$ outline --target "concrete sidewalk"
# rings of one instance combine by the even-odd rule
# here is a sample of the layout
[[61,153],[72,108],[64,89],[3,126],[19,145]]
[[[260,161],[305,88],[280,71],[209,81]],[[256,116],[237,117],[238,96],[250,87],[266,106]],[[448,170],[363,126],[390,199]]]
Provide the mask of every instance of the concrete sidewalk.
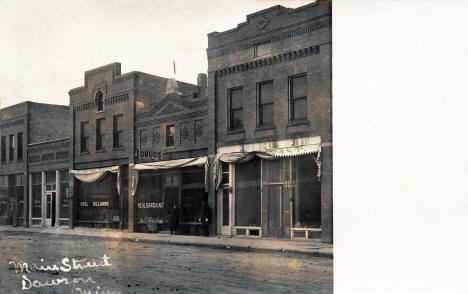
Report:
[[155,243],[206,247],[237,250],[268,251],[291,252],[329,258],[333,258],[333,244],[321,243],[319,239],[299,240],[288,240],[233,237],[235,238],[216,236],[210,237],[179,235],[173,235],[162,233],[153,234],[143,233],[131,233],[127,231],[104,229],[78,228],[72,229],[63,227],[57,228],[46,228],[38,227],[30,228],[6,226],[0,226],[0,232],[23,232],[53,234],[81,236],[106,238],[121,239],[132,241]]

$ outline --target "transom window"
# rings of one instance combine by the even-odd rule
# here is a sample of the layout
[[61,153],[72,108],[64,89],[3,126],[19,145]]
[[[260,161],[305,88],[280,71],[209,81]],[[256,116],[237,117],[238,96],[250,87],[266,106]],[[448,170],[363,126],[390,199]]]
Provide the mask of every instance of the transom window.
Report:
[[289,95],[290,99],[289,103],[290,111],[290,121],[301,120],[306,120],[308,111],[307,98],[307,77],[305,73],[289,77]]

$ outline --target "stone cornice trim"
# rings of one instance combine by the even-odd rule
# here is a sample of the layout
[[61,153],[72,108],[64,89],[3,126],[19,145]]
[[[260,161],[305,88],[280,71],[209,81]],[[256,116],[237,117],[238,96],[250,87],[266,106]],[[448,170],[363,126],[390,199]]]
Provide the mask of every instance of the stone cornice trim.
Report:
[[[129,93],[127,92],[128,93],[124,93],[112,96],[104,99],[104,103],[105,105],[109,105],[121,103],[125,102],[129,100]],[[88,102],[73,106],[73,110],[76,112],[81,112],[91,110],[96,108],[96,104],[95,101],[92,101]]]
[[14,119],[10,121],[0,124],[0,129],[3,129],[12,127],[17,126],[23,124],[24,124],[25,120],[24,118],[19,118],[21,119]]
[[205,116],[209,115],[208,114],[208,110],[203,110],[201,111],[193,112],[170,116],[156,119],[147,121],[140,122],[136,124],[136,127],[144,127],[148,126],[155,125],[165,122],[180,121],[187,119]]
[[70,145],[70,138],[65,138],[67,139],[61,139],[47,142],[31,144],[27,146],[30,154],[37,153],[38,153],[45,150],[56,149],[61,149]]
[[326,17],[328,18],[313,23],[304,27],[295,28],[295,29],[284,32],[279,33],[272,36],[260,39],[254,40],[240,44],[231,46],[227,48],[215,50],[221,46],[207,49],[207,55],[208,59],[211,59],[219,57],[248,49],[252,47],[257,44],[265,44],[274,42],[297,36],[310,32],[325,28],[329,26],[331,22],[330,18]]
[[246,71],[275,64],[283,62],[297,59],[313,55],[320,53],[320,45],[314,46],[285,53],[249,62],[228,67],[215,71],[215,76],[223,76]]

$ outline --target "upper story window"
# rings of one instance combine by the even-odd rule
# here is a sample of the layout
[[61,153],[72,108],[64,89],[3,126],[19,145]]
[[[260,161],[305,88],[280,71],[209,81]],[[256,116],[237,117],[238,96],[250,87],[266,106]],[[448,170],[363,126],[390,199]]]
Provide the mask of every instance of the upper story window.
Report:
[[307,100],[307,75],[305,74],[301,74],[289,77],[289,99],[290,117],[290,121],[301,120],[306,120],[308,111]]
[[228,89],[228,106],[229,130],[243,129],[243,91],[242,87]]
[[174,141],[175,135],[175,125],[167,125],[166,128],[166,146],[174,146],[175,144],[175,139]]
[[23,158],[23,133],[21,132],[17,134],[17,160],[22,160]]
[[14,135],[10,135],[9,138],[9,161],[13,161],[14,160],[15,144],[15,140]]
[[123,114],[113,115],[113,148],[116,148],[123,147],[123,135],[122,124]]
[[267,125],[273,125],[273,81],[268,81],[257,84],[257,116],[258,120],[257,122],[258,126]]
[[1,139],[1,143],[0,147],[1,151],[0,152],[1,158],[1,162],[6,162],[6,136],[2,136]]
[[87,121],[85,121],[80,123],[80,152],[89,152],[89,133],[88,126],[89,122]]
[[102,129],[102,125],[104,124],[105,118],[98,118],[100,119],[96,119],[96,151],[99,151],[104,149],[104,140],[105,134],[103,134]]
[[103,111],[104,109],[104,107],[103,94],[101,90],[100,90],[96,93],[95,97],[95,101],[97,106],[97,111]]
[[265,44],[258,44],[254,46],[254,56],[255,58],[260,57],[265,57],[271,55],[271,43],[267,43]]

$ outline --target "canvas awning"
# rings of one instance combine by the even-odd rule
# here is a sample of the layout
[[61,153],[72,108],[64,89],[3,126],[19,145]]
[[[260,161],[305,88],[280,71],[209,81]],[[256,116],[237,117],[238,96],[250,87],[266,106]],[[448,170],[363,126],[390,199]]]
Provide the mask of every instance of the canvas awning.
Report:
[[146,163],[135,164],[133,169],[138,171],[145,170],[156,170],[163,169],[178,168],[194,166],[205,166],[208,161],[206,155],[205,157],[189,158],[171,160]]
[[131,183],[129,189],[131,195],[136,195],[137,188],[138,184],[139,172],[146,170],[156,170],[176,168],[181,168],[193,166],[205,166],[205,191],[208,191],[208,159],[206,156],[204,157],[188,158],[171,160],[143,163],[135,164],[135,165],[131,174]]
[[120,170],[119,166],[112,166],[110,167],[96,168],[92,169],[76,170],[70,170],[69,172],[75,176],[80,181],[89,183],[97,181],[101,179],[105,176],[107,172],[116,173],[117,175],[117,183],[116,181],[117,189],[120,196],[120,181],[121,183],[120,174]]
[[320,158],[321,144],[310,144],[300,146],[280,148],[263,150],[259,151],[239,152],[233,152],[218,154],[215,159],[214,166],[215,173],[214,174],[215,179],[214,180],[216,190],[218,189],[221,183],[222,177],[222,168],[218,161],[229,163],[240,163],[247,162],[257,157],[268,160],[272,160],[280,158],[298,156],[309,154],[317,153],[317,155],[314,159],[316,163],[318,168],[318,173],[317,175],[320,179],[320,166],[321,168]]

